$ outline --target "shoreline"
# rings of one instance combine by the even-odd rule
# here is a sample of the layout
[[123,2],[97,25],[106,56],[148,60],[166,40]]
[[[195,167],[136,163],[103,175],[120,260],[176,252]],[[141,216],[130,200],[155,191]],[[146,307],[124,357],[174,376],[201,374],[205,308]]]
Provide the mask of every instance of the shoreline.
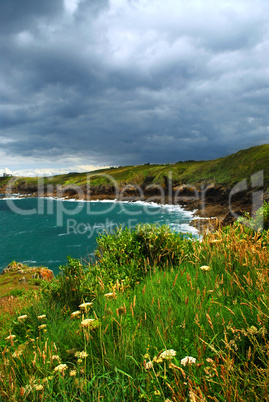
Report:
[[[103,193],[87,195],[80,197],[76,194],[68,194],[67,190],[65,197],[58,197],[56,192],[52,193],[42,194],[42,198],[51,198],[57,200],[94,202],[97,201],[103,202],[107,201],[122,202],[141,202],[159,204],[166,206],[176,206],[181,207],[184,211],[192,213],[192,217],[189,223],[189,225],[197,229],[199,235],[203,235],[206,231],[214,231],[220,226],[225,226],[231,224],[236,220],[235,216],[239,216],[246,212],[251,212],[251,194],[247,194],[245,198],[241,197],[234,200],[231,211],[231,206],[227,201],[227,192],[217,191],[217,194],[210,194],[204,201],[199,197],[194,197],[188,194],[179,197],[171,196],[160,197],[152,194],[141,196],[128,195],[118,198],[113,194]],[[37,198],[41,196],[36,192],[29,192],[25,193],[19,192],[8,194],[4,190],[2,199],[14,199],[29,198]]]

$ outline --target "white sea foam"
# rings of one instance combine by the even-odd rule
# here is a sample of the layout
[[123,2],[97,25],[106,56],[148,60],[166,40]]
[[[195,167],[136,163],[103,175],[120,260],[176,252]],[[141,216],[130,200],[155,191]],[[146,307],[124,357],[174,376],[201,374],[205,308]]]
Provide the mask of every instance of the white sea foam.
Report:
[[0,200],[14,200],[14,199],[16,200],[20,200],[28,198],[27,196],[23,196],[14,194],[14,195],[6,197],[0,198]]
[[21,264],[34,264],[38,262],[34,260],[25,260],[21,262],[23,263]]
[[196,228],[191,226],[188,224],[183,223],[179,224],[173,224],[173,223],[169,225],[171,228],[171,229],[177,231],[175,232],[190,233],[194,235],[198,235],[199,233],[199,232]]

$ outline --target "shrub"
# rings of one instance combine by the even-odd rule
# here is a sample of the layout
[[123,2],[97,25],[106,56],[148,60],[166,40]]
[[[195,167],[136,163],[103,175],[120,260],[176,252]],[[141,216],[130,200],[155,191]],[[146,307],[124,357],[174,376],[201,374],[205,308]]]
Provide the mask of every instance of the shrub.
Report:
[[256,231],[260,230],[260,231],[269,229],[269,203],[265,202],[264,202],[263,206],[257,210],[257,211],[254,217],[250,217],[248,213],[243,217],[238,218],[237,222],[241,223]]
[[185,238],[182,234],[174,233],[167,225],[160,226],[145,224],[147,225],[139,225],[132,231],[127,228],[123,229],[119,228],[114,235],[103,235],[97,239],[98,248],[96,254],[100,271],[103,273],[103,282],[110,283],[114,283],[117,281],[126,281],[125,286],[133,286],[149,273],[156,270],[157,267],[163,269],[179,264],[186,259],[193,248],[193,241]]
[[46,282],[45,281],[43,285],[44,293],[52,302],[56,302],[65,306],[67,306],[71,309],[76,309],[79,304],[84,300],[90,300],[93,298],[94,294],[90,287],[89,274],[89,267],[84,265],[77,259],[72,259],[69,255],[67,265],[60,266],[61,273],[50,283]]

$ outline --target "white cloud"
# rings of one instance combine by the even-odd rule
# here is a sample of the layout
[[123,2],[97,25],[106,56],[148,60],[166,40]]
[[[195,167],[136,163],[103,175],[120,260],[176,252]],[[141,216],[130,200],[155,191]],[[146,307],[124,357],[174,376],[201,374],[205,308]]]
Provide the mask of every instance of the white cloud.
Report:
[[64,0],[64,3],[66,10],[72,14],[75,12],[77,8],[80,1],[81,0]]
[[105,168],[107,168],[110,166],[105,166],[83,165],[78,165],[76,166],[71,166],[63,168],[59,167],[60,168],[45,168],[27,169],[11,170],[7,168],[3,169],[0,169],[0,174],[6,173],[11,174],[14,176],[33,177],[41,176],[42,177],[47,176],[51,176],[56,175],[65,174],[73,172],[81,173],[85,172],[89,172]]

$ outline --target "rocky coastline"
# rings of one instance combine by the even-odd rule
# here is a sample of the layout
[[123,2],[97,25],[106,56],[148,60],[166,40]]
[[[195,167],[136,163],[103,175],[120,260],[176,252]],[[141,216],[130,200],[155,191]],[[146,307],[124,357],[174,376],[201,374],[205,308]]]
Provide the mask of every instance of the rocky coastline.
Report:
[[[121,187],[116,190],[113,186],[108,185],[94,186],[89,189],[82,186],[80,191],[74,186],[57,186],[53,191],[35,186],[23,185],[23,183],[13,188],[11,192],[9,188],[2,188],[2,193],[6,196],[17,194],[26,197],[48,197],[92,201],[99,200],[138,201],[153,202],[163,204],[178,205],[182,206],[185,210],[192,211],[194,216],[191,225],[195,227],[201,234],[208,230],[213,231],[219,226],[225,226],[234,222],[237,218],[245,213],[252,213],[255,209],[255,205],[253,205],[253,191],[243,191],[237,192],[231,196],[230,189],[215,185],[205,187],[183,185],[179,187],[169,187],[169,185],[162,188],[160,193],[160,187],[140,188],[134,185],[129,184]],[[256,200],[256,204],[260,205],[263,200]]]

